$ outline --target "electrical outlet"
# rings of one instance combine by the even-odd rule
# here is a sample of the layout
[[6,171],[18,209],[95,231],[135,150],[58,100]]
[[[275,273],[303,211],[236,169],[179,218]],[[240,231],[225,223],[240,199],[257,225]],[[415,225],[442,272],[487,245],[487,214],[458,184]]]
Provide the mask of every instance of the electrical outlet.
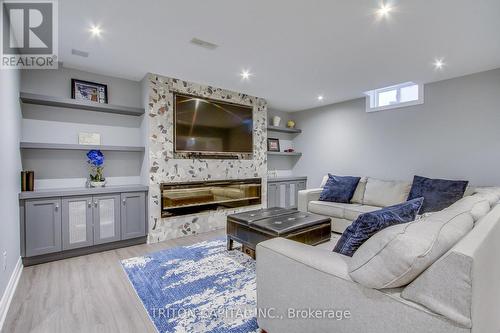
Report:
[[6,271],[7,265],[7,251],[4,250],[3,253],[3,271]]

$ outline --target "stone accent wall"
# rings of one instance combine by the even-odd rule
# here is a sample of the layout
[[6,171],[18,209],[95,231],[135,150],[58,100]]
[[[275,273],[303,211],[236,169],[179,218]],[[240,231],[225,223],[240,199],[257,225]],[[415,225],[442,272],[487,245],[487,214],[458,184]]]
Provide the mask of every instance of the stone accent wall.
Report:
[[[264,207],[267,201],[267,155],[267,104],[265,100],[239,93],[152,74],[148,74],[148,104],[146,109],[148,120],[149,186],[149,229],[148,242],[157,242],[212,230],[225,227],[226,215],[236,212]],[[182,93],[245,105],[253,106],[254,136],[254,153],[252,158],[231,160],[175,158],[173,142],[173,92]],[[229,179],[255,178],[262,177],[262,205],[202,213],[177,217],[161,218],[161,197],[159,185],[163,182],[183,182],[187,181]]]

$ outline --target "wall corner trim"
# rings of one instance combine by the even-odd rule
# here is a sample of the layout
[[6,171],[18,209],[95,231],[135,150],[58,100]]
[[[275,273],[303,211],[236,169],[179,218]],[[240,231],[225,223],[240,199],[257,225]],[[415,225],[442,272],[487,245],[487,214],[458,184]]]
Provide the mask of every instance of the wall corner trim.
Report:
[[8,311],[16,289],[21,276],[22,270],[23,268],[21,256],[19,259],[13,271],[6,288],[4,293],[0,301],[0,331],[2,331],[3,327],[6,317]]

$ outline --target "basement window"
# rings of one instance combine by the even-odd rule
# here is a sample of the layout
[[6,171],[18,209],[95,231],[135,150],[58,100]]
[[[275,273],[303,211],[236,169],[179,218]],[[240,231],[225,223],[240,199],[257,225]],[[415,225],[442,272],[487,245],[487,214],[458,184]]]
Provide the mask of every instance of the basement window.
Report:
[[412,82],[406,82],[396,85],[377,89],[365,92],[367,96],[366,108],[366,112],[371,112],[391,109],[415,105],[424,103],[423,89],[423,85]]

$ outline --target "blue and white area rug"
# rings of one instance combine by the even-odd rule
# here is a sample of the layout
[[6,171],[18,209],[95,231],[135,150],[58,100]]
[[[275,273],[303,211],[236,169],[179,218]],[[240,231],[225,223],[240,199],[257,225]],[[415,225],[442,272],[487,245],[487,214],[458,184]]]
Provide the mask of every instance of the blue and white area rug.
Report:
[[151,319],[159,332],[194,333],[202,332],[221,333],[236,333],[259,332],[256,319],[256,298],[255,261],[240,251],[226,251],[226,240],[217,239],[188,246],[169,249],[139,257],[123,260],[122,265]]

